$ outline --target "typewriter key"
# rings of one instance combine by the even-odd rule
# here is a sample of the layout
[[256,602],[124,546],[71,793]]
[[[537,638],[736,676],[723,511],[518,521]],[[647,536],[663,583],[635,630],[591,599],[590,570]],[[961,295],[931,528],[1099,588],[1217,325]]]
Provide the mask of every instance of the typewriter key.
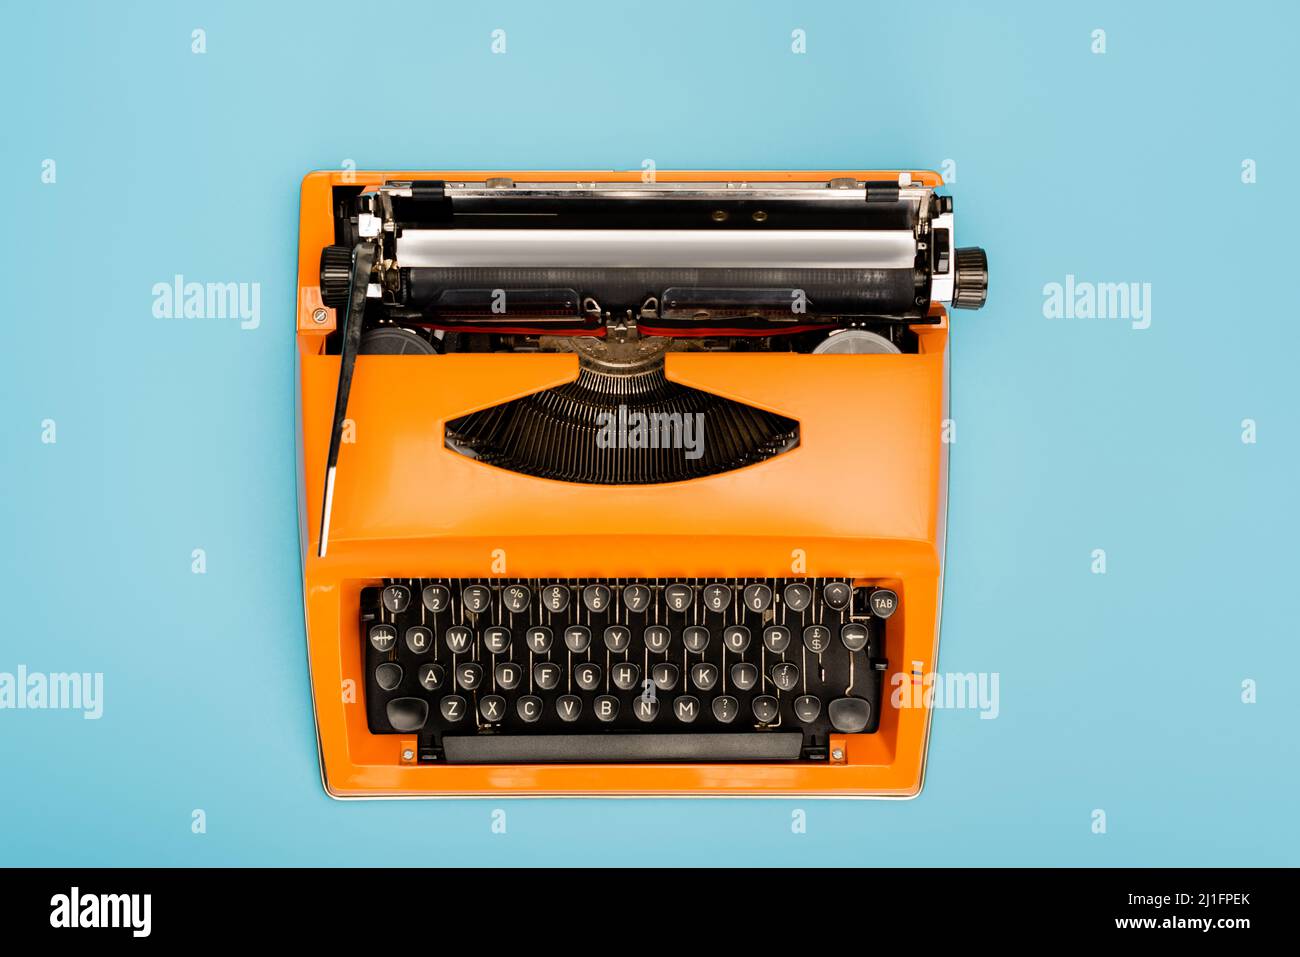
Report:
[[451,598],[450,591],[445,585],[429,585],[422,590],[422,600],[427,610],[436,614],[446,610],[449,606]]
[[471,585],[464,589],[461,596],[462,604],[467,611],[477,614],[488,608],[491,598],[491,590],[485,586],[479,585]]
[[380,688],[386,691],[394,691],[401,682],[403,671],[400,665],[392,662],[386,662],[377,666],[374,674],[376,682]]
[[837,611],[841,611],[847,607],[852,595],[852,590],[849,584],[842,582],[830,582],[823,587],[823,599],[830,608]]
[[817,719],[821,710],[821,701],[813,695],[803,695],[796,698],[794,702],[794,711],[799,720],[804,723],[811,723]]
[[461,720],[466,713],[467,708],[465,699],[458,695],[449,695],[442,698],[439,705],[440,712],[444,720],[452,722]]
[[599,687],[602,676],[602,670],[599,665],[589,662],[584,662],[577,665],[574,669],[574,679],[580,690],[591,691]]
[[797,666],[788,662],[780,662],[773,666],[770,673],[771,679],[780,691],[790,691],[797,686],[799,679],[799,670]]
[[791,642],[791,633],[789,629],[782,626],[770,626],[764,630],[763,643],[767,650],[775,654],[784,654]]
[[530,603],[531,595],[529,590],[523,585],[512,585],[505,588],[502,593],[502,599],[506,609],[513,613],[520,613],[526,610]]
[[640,668],[636,664],[628,662],[622,662],[612,666],[611,675],[613,682],[618,689],[626,691],[636,688],[639,684]]
[[726,694],[713,699],[712,708],[714,716],[720,723],[732,723],[739,711],[738,700]]
[[392,614],[399,614],[405,611],[409,604],[411,595],[409,590],[406,586],[398,585],[389,585],[383,589],[382,600],[385,608]]
[[542,701],[539,697],[532,695],[527,695],[520,698],[516,705],[516,711],[520,719],[527,723],[533,723],[540,719],[542,712]]
[[623,602],[628,611],[639,614],[649,606],[651,596],[650,589],[644,585],[638,584],[630,584],[623,589]]
[[407,629],[405,639],[407,646],[413,654],[422,654],[433,648],[433,632],[426,627],[416,626]]
[[390,724],[397,732],[412,732],[421,729],[427,720],[428,712],[428,703],[422,699],[406,697],[392,700],[386,705],[386,712]]
[[546,608],[554,613],[562,612],[567,609],[570,599],[569,589],[565,586],[557,584],[545,586],[542,592],[542,601]]
[[687,585],[678,583],[667,586],[664,592],[665,601],[669,609],[674,612],[684,612],[689,610],[693,604],[694,598],[693,589]]
[[591,632],[586,626],[570,626],[565,630],[564,641],[567,649],[572,653],[579,654],[586,652],[591,643]]
[[397,640],[396,629],[386,624],[374,624],[369,630],[369,641],[376,650],[382,653],[386,653],[392,650]]
[[752,704],[752,711],[756,721],[762,724],[768,724],[775,720],[779,713],[779,705],[776,698],[768,695],[763,695],[755,698]]
[[810,651],[819,654],[827,649],[830,645],[831,634],[828,628],[822,625],[811,625],[804,630],[803,637],[805,647]]
[[594,710],[597,718],[604,722],[610,722],[616,719],[620,706],[620,702],[616,697],[609,695],[603,695],[596,698],[594,704]]
[[548,654],[553,644],[553,634],[550,628],[544,627],[534,627],[528,629],[525,635],[525,640],[529,649],[536,654]]
[[445,641],[449,650],[456,654],[467,653],[473,644],[473,633],[467,628],[463,626],[454,626],[446,630]]
[[729,586],[719,583],[715,583],[706,586],[703,593],[706,607],[713,611],[718,612],[724,611],[730,606],[732,598],[732,591]]
[[735,625],[725,629],[723,633],[723,642],[727,649],[738,654],[746,651],[750,644],[751,637],[748,627]]
[[571,695],[565,695],[557,698],[556,707],[557,713],[562,720],[569,722],[577,720],[582,710],[582,701],[579,697]]
[[756,613],[763,613],[770,607],[773,597],[771,588],[764,584],[751,584],[744,589],[743,596],[744,603],[749,610]]
[[494,626],[486,629],[483,634],[484,647],[489,653],[496,654],[504,653],[509,647],[511,639],[511,632],[504,627]]
[[868,640],[868,631],[865,625],[855,622],[845,624],[841,629],[840,635],[842,644],[849,652],[857,652],[866,647]]
[[457,666],[455,670],[457,686],[465,690],[474,690],[481,686],[483,678],[483,668],[476,662],[467,662]]
[[691,626],[684,629],[683,634],[683,642],[688,651],[699,654],[703,653],[709,644],[710,634],[707,629],[699,626]]
[[730,676],[733,685],[740,691],[749,691],[757,684],[759,673],[757,666],[748,662],[738,662],[731,667]]
[[428,691],[438,690],[442,685],[445,679],[444,669],[436,663],[429,663],[421,666],[417,674],[421,686]]
[[607,627],[604,631],[604,643],[608,650],[615,653],[623,653],[630,647],[631,637],[630,629],[616,625]]
[[829,706],[828,713],[831,723],[835,729],[843,733],[859,733],[870,723],[871,706],[868,701],[858,698],[847,697],[833,700]]
[[482,718],[485,722],[498,722],[504,719],[506,704],[505,699],[498,695],[487,695],[482,698],[479,704],[479,711]]
[[812,599],[812,589],[804,583],[794,582],[786,585],[783,593],[784,601],[791,611],[801,613],[810,606]]
[[889,618],[896,610],[898,606],[898,595],[890,589],[877,589],[872,594],[870,600],[872,610],[875,615],[883,619]]
[[668,662],[659,662],[652,669],[652,680],[658,690],[667,691],[674,689],[679,677],[679,670],[676,665]]
[[662,653],[667,651],[671,643],[671,631],[663,626],[652,626],[645,629],[643,633],[643,640],[647,649],[654,653]]
[[521,666],[512,662],[505,662],[498,665],[495,671],[495,683],[501,690],[511,691],[518,687],[522,679],[523,671]]
[[590,612],[597,613],[605,611],[609,606],[611,595],[609,588],[601,584],[593,584],[587,586],[583,591],[583,603]]
[[700,704],[697,698],[689,695],[682,695],[673,700],[673,711],[678,720],[684,723],[692,723],[700,712]]
[[556,664],[549,662],[543,662],[536,665],[533,670],[533,678],[536,685],[540,690],[551,691],[558,687],[561,677],[561,670]]
[[710,662],[699,662],[691,668],[691,681],[697,689],[703,691],[709,691],[715,686],[718,676],[718,668]]
[[658,714],[660,705],[657,698],[642,696],[638,696],[633,703],[633,711],[636,717],[643,722],[648,723],[654,721]]

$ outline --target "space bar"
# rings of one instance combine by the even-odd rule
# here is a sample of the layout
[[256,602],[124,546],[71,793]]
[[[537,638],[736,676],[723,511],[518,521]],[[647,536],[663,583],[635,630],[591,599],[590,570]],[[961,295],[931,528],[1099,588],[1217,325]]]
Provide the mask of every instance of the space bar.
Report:
[[765,761],[792,761],[800,757],[804,734],[797,732],[619,734],[567,734],[443,736],[444,759],[451,764],[565,763],[663,763]]

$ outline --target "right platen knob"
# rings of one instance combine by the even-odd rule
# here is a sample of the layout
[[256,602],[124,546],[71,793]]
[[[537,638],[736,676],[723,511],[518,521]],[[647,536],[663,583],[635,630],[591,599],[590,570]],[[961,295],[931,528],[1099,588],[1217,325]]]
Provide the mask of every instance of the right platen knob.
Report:
[[985,251],[979,247],[960,247],[956,250],[955,261],[955,277],[952,304],[954,308],[977,309],[984,305],[988,289],[988,263]]

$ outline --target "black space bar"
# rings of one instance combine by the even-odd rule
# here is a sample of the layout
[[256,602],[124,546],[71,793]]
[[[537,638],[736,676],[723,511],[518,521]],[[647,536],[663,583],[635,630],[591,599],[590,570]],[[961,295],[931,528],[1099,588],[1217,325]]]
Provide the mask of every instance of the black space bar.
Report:
[[619,734],[564,734],[443,736],[445,762],[454,764],[565,763],[656,763],[790,761],[800,757],[804,734],[797,732]]

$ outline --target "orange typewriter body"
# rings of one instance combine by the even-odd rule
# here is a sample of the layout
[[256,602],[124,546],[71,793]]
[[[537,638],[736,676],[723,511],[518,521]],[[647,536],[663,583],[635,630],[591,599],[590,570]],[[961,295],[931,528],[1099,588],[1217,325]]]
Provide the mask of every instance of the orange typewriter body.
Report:
[[[328,554],[317,556],[326,456],[341,359],[323,349],[339,318],[321,305],[319,256],[333,240],[330,189],[341,183],[374,187],[390,178],[477,181],[500,176],[549,181],[638,182],[639,172],[312,172],[302,183],[297,306],[297,382],[300,516],[307,637],[323,777],[328,794],[341,798],[440,796],[767,796],[912,797],[922,786],[930,718],[923,696],[895,692],[935,666],[940,616],[947,462],[940,429],[947,412],[948,320],[938,305],[939,323],[913,326],[919,344],[915,355],[669,354],[665,374],[672,380],[787,416],[801,423],[801,444],[786,454],[734,471],[666,485],[587,486],[516,474],[455,454],[442,444],[444,423],[469,412],[574,380],[579,367],[576,355],[449,354],[428,359],[366,354],[358,357],[348,415],[356,434],[340,450]],[[830,759],[819,763],[432,765],[415,761],[415,736],[370,733],[363,698],[363,637],[357,611],[362,589],[385,579],[437,576],[503,579],[842,576],[897,591],[900,611],[887,622],[888,667],[877,732],[830,736]],[[658,181],[889,179],[898,172],[826,171],[767,173],[707,172],[657,173]],[[939,186],[937,174],[915,171],[913,181]]]

